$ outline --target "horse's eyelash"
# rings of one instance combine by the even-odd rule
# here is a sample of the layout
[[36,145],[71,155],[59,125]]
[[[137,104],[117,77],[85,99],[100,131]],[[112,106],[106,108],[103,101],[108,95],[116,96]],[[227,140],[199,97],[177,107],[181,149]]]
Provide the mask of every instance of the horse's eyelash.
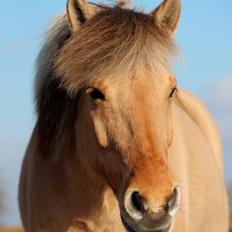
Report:
[[170,98],[174,96],[173,95],[177,89],[177,85],[175,85],[172,89],[169,95]]

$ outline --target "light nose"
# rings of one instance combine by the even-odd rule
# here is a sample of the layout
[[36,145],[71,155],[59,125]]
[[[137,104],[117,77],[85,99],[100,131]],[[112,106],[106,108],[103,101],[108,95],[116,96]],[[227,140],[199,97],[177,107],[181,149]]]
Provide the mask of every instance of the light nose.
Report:
[[139,192],[140,191],[127,190],[124,201],[125,208],[130,217],[135,220],[139,220],[144,218],[145,217],[149,216],[149,214],[156,215],[155,218],[159,218],[163,217],[168,214],[169,216],[173,217],[176,213],[177,212],[180,200],[180,190],[178,186],[176,186],[173,190],[165,205],[164,204],[161,210],[160,208],[160,212],[152,212],[152,207],[149,207],[149,206],[145,199]]

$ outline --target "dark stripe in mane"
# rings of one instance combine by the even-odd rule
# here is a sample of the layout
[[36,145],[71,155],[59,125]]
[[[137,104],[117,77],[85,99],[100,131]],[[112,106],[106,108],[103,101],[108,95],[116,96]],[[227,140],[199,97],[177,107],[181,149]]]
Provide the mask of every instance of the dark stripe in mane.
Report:
[[[37,126],[39,135],[38,148],[43,157],[45,158],[49,156],[49,154],[53,154],[52,159],[54,161],[62,154],[70,152],[73,147],[75,135],[72,133],[76,116],[76,112],[77,98],[72,98],[68,95],[66,90],[60,87],[60,80],[54,71],[54,63],[55,57],[59,54],[60,50],[68,39],[70,38],[71,34],[65,18],[62,18],[63,24],[54,30],[43,47],[38,58],[38,68],[36,78],[36,107],[38,115],[38,119]],[[57,140],[61,143],[57,147]]]

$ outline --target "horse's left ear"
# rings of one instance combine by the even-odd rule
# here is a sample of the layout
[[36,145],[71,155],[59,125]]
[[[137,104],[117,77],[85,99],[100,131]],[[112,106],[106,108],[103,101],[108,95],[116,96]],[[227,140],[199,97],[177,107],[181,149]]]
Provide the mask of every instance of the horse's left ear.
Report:
[[67,13],[70,25],[72,31],[77,31],[81,25],[91,18],[96,14],[96,5],[92,5],[87,3],[86,0],[68,0],[67,5]]
[[175,31],[176,30],[180,15],[181,9],[181,5],[180,0],[164,0],[160,5],[159,7],[155,9],[152,13],[152,15],[155,19],[155,24],[156,22],[157,26],[163,29],[171,34],[173,34]]

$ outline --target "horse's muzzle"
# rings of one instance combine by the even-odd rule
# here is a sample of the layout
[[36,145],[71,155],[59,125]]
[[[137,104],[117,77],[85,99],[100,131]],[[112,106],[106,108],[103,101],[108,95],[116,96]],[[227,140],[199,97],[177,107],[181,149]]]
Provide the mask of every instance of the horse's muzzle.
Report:
[[[168,232],[171,226],[171,217],[168,215],[167,217],[162,219],[162,223],[161,221],[159,222],[152,223],[153,225],[148,226],[141,222],[135,223],[130,223],[125,220],[121,215],[121,219],[124,226],[128,232]],[[149,222],[148,224],[150,224]]]
[[175,187],[171,196],[164,206],[155,212],[150,209],[149,210],[149,206],[144,199],[139,193],[129,189],[128,190],[125,195],[124,202],[125,212],[123,209],[121,212],[121,216],[124,227],[126,228],[128,232],[168,232],[171,226],[173,216],[174,216],[178,208],[180,199],[180,191],[178,186]]

